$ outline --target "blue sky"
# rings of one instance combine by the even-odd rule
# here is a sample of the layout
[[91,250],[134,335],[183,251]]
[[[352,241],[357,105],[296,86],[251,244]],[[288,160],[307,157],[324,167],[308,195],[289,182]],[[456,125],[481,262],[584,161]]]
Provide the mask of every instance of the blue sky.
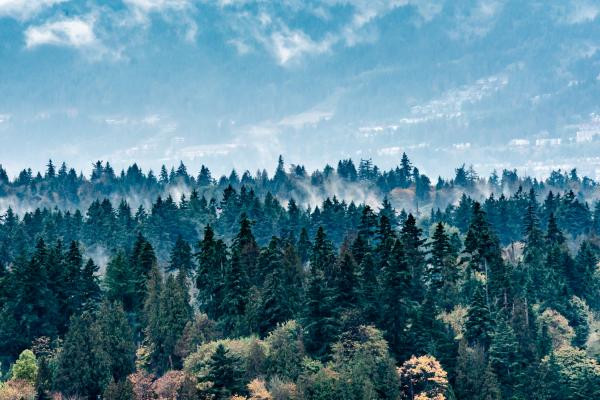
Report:
[[146,169],[183,162],[195,172],[202,162],[217,172],[274,167],[278,154],[283,154],[288,163],[303,164],[312,169],[342,158],[370,158],[386,168],[397,164],[403,150],[429,175],[448,175],[463,161],[483,172],[510,167],[535,176],[545,176],[551,168],[574,168],[595,177],[600,176],[600,0],[537,1],[463,0],[326,0],[322,1],[180,0],[0,0],[0,161],[13,175],[26,166],[41,170],[49,157],[88,172],[93,159],[109,160],[117,169],[136,161]]

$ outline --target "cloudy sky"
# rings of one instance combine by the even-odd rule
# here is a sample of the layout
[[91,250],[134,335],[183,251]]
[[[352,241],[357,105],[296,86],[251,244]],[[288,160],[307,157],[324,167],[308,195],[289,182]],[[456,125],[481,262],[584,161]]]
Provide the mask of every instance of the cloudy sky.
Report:
[[540,177],[553,168],[572,168],[600,178],[600,0],[321,0],[105,0],[0,0],[0,161],[12,176],[27,165],[40,170],[50,157],[88,172],[93,160],[107,160],[119,168],[136,161],[146,169],[183,162],[195,172],[203,162],[220,174],[235,166],[239,170],[274,167],[278,154],[283,154],[288,163],[303,164],[311,169],[342,158],[370,158],[383,167],[395,166],[404,150],[426,174],[447,176],[463,161],[486,173],[493,169],[512,168]]

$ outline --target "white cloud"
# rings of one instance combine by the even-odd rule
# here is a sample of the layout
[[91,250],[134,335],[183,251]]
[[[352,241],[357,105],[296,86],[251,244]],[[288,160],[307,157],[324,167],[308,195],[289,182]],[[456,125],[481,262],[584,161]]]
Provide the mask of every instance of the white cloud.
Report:
[[288,64],[291,60],[296,59],[306,54],[320,54],[328,52],[336,41],[333,37],[329,37],[321,41],[314,41],[301,30],[291,30],[285,26],[281,31],[273,32],[270,37],[272,45],[272,50],[278,61],[282,65]]
[[560,22],[571,24],[577,24],[593,22],[600,14],[600,3],[587,0],[572,0],[567,7],[563,15],[559,18]]
[[465,142],[463,143],[457,143],[452,145],[454,149],[459,150],[463,150],[471,148],[471,143],[469,142]]
[[73,19],[65,19],[46,23],[42,25],[29,27],[25,32],[26,47],[31,48],[42,45],[51,45],[64,46],[78,48],[90,46],[98,44],[94,31],[94,23],[93,19],[71,18]]
[[480,79],[473,83],[456,89],[449,90],[440,97],[429,102],[423,105],[414,106],[410,109],[412,114],[418,116],[418,119],[406,119],[405,121],[409,123],[425,122],[429,120],[438,119],[450,119],[457,118],[463,115],[465,105],[470,104],[474,104],[504,88],[509,82],[508,76],[504,74],[499,74]]
[[307,125],[316,125],[322,121],[327,121],[331,119],[334,115],[333,111],[317,110],[311,110],[305,112],[285,117],[279,122],[279,126],[290,127],[298,129],[305,127]]
[[[292,65],[305,56],[326,54],[332,51],[335,46],[343,46],[352,47],[358,44],[375,40],[378,32],[373,25],[375,21],[399,7],[414,6],[425,21],[429,21],[441,11],[441,0],[424,1],[406,0],[326,0],[316,5],[311,2],[291,0],[276,2],[264,2],[257,0],[222,0],[218,3],[224,19],[237,37],[227,41],[241,54],[245,54],[249,48],[248,40],[252,40],[270,52],[281,66]],[[316,16],[322,25],[317,36],[305,30],[293,27],[293,17],[301,12]],[[345,6],[351,10],[349,17],[332,18],[333,13],[340,5]],[[248,5],[257,5],[249,8]]]
[[180,149],[176,152],[177,156],[181,159],[187,159],[191,160],[204,157],[211,156],[222,156],[229,155],[233,151],[240,147],[240,144],[236,143],[224,143],[222,144],[198,145],[185,147]]
[[11,116],[10,114],[0,114],[0,124],[7,122],[10,120]]
[[527,139],[517,138],[519,139],[513,139],[509,142],[509,146],[521,147],[528,146],[530,143],[531,142]]
[[535,145],[539,147],[548,146],[557,146],[561,145],[563,139],[559,138],[543,138],[541,139],[536,139],[535,144]]
[[130,21],[126,21],[131,25],[139,24],[146,25],[150,23],[149,19],[151,14],[157,14],[167,21],[182,26],[184,29],[183,35],[188,42],[194,41],[197,34],[198,28],[195,20],[191,17],[191,13],[195,10],[194,0],[123,0],[131,11]]
[[575,140],[577,143],[581,143],[590,142],[594,140],[600,136],[600,115],[592,113],[588,121],[578,125]]
[[485,36],[494,27],[496,19],[502,10],[504,5],[502,0],[478,0],[475,6],[456,16],[456,26],[449,32],[449,36],[453,39],[458,40],[468,40]]
[[67,1],[65,0],[0,0],[0,17],[5,16],[25,20],[37,14],[45,9],[50,8],[55,5]]

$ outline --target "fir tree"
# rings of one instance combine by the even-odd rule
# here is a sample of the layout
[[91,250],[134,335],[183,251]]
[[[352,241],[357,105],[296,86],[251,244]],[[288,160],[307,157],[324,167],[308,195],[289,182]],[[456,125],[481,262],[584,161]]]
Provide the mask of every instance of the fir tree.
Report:
[[69,330],[65,337],[62,350],[58,356],[55,386],[66,396],[79,396],[94,399],[101,394],[106,386],[110,381],[110,361],[108,355],[100,345],[98,334],[92,317],[87,311],[80,316],[73,316],[69,325]]
[[407,330],[410,318],[413,312],[414,304],[411,298],[412,289],[411,285],[413,281],[411,274],[406,258],[403,245],[400,240],[396,240],[389,259],[386,264],[382,272],[381,297],[381,320],[380,324],[386,333],[386,338],[390,345],[391,350],[398,360],[402,360],[408,356]]
[[176,271],[180,271],[187,276],[191,276],[194,267],[193,262],[191,248],[189,244],[179,235],[171,252],[169,264],[167,270],[170,272]]
[[98,335],[98,345],[106,354],[108,361],[108,368],[113,379],[118,382],[126,379],[129,374],[134,372],[135,368],[135,357],[136,348],[134,343],[133,334],[122,305],[118,303],[114,303],[104,302],[99,309],[95,324],[95,329]]
[[492,322],[489,308],[487,306],[481,286],[478,286],[474,293],[472,300],[467,313],[467,318],[465,324],[465,336],[470,343],[477,343],[486,346],[490,343],[492,328]]
[[246,393],[239,359],[235,356],[230,354],[230,351],[223,346],[223,344],[219,344],[210,359],[208,366],[209,368],[206,380],[211,383],[210,387],[207,391],[207,394],[212,395],[214,399],[221,400],[229,399],[232,395],[237,394],[242,395]]

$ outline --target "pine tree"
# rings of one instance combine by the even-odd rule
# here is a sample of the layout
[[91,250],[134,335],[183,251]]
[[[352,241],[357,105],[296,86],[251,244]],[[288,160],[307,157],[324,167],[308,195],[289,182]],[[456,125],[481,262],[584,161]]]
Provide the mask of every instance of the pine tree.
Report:
[[432,237],[428,275],[429,289],[436,300],[436,304],[440,305],[448,311],[457,300],[459,272],[456,263],[456,255],[451,245],[449,236],[446,233],[443,224],[439,221]]
[[214,399],[221,400],[229,399],[232,395],[237,394],[242,395],[246,393],[239,359],[235,356],[230,354],[230,351],[223,346],[223,344],[219,344],[210,359],[208,366],[209,368],[206,380],[211,383],[210,387],[206,393],[213,396]]
[[306,348],[309,353],[318,358],[327,358],[330,347],[336,339],[338,328],[338,322],[335,317],[334,306],[334,294],[331,289],[327,287],[323,272],[312,266],[311,267],[306,296],[306,301],[303,319],[303,324],[307,333],[305,339]]
[[554,213],[550,213],[548,220],[546,236],[546,241],[548,245],[561,245],[565,242],[565,238],[558,226]]
[[492,323],[490,312],[484,297],[483,289],[479,285],[475,291],[468,310],[465,325],[465,338],[471,343],[476,343],[485,346],[489,345],[491,339]]
[[106,294],[108,299],[112,301],[116,301],[121,302],[127,312],[135,311],[137,299],[136,283],[138,278],[134,274],[125,254],[120,250],[109,262],[106,269],[106,273],[104,279],[104,284],[106,287]]
[[177,271],[181,271],[187,276],[191,276],[194,268],[192,254],[190,245],[179,235],[176,242],[171,251],[169,264],[167,270],[170,272]]
[[159,315],[159,327],[162,347],[153,346],[155,352],[153,356],[158,362],[158,371],[164,371],[167,369],[178,369],[182,367],[182,360],[178,358],[175,352],[177,343],[183,333],[185,327],[189,321],[191,321],[193,312],[190,304],[189,295],[189,290],[184,272],[180,271],[176,278],[172,275],[168,276],[165,282],[164,287],[160,296]]
[[94,308],[101,298],[102,293],[97,275],[99,268],[95,265],[93,260],[90,257],[84,266],[81,272],[79,294],[82,300],[81,305],[81,310],[90,310]]
[[306,228],[303,227],[300,233],[297,249],[298,247],[298,254],[302,263],[305,264],[309,259],[310,254],[312,246]]
[[273,330],[279,324],[291,319],[293,312],[293,308],[289,296],[291,287],[288,286],[290,282],[286,278],[286,274],[282,251],[280,248],[279,240],[273,237],[267,249],[265,249],[261,257],[265,259],[266,268],[270,271],[266,278],[262,290],[260,310],[261,319],[259,328],[262,336]]
[[582,298],[590,305],[594,307],[598,307],[600,297],[598,294],[599,286],[597,270],[598,262],[598,258],[592,246],[588,241],[584,241],[579,248],[575,261],[573,269],[566,271],[570,287],[573,293],[577,296]]
[[375,266],[371,253],[367,253],[363,258],[359,268],[358,280],[359,284],[358,288],[359,294],[358,292],[359,303],[361,307],[363,316],[367,324],[373,325],[378,322],[379,312],[379,288]]
[[240,229],[234,240],[232,247],[232,253],[237,251],[239,255],[239,261],[241,270],[246,274],[253,284],[257,285],[263,280],[265,271],[257,271],[257,262],[259,254],[259,248],[251,229],[251,221],[247,218],[246,214],[242,214],[240,221]]
[[99,344],[99,337],[92,317],[87,311],[80,316],[72,317],[69,325],[69,329],[65,337],[62,349],[58,357],[55,384],[58,390],[66,396],[79,396],[94,399],[101,394],[110,381],[110,361],[106,353]]
[[386,338],[389,342],[392,353],[395,355],[397,360],[402,360],[409,356],[408,352],[407,331],[410,318],[413,313],[414,308],[414,304],[411,298],[413,280],[411,274],[406,258],[403,245],[400,240],[396,240],[389,259],[386,264],[382,272],[381,294],[380,298],[381,302],[381,319],[380,324],[386,333]]
[[197,263],[196,284],[198,291],[198,301],[201,310],[205,312],[212,318],[216,318],[218,314],[218,307],[222,298],[221,287],[227,261],[224,246],[221,242],[215,240],[214,236],[214,232],[211,226],[207,225],[204,231],[204,236],[202,240],[199,244],[200,251],[195,255]]
[[248,327],[245,319],[247,306],[249,301],[248,296],[250,285],[249,279],[247,273],[242,264],[242,257],[238,248],[232,249],[232,255],[224,275],[222,301],[219,307],[219,322],[224,333],[229,336],[241,336],[248,333]]
[[122,305],[118,303],[103,302],[99,309],[95,324],[95,329],[98,335],[98,345],[106,354],[108,361],[108,368],[114,381],[119,382],[125,380],[129,374],[134,372],[135,368],[136,347],[134,341],[133,334]]
[[405,257],[411,271],[412,283],[412,297],[419,300],[423,299],[426,291],[424,286],[425,280],[424,270],[425,268],[425,255],[422,249],[425,240],[421,238],[421,229],[417,227],[416,220],[412,214],[409,214],[402,227],[401,234],[401,239],[404,249]]
[[521,355],[519,351],[518,344],[514,331],[503,312],[501,310],[489,349],[489,361],[493,368],[501,384],[503,394],[505,398],[509,398],[510,396],[515,394],[515,389],[519,389],[522,382],[523,362]]
[[59,315],[58,303],[55,295],[48,286],[48,276],[46,266],[47,248],[41,239],[37,244],[35,253],[29,261],[23,260],[15,264],[11,280],[15,291],[13,296],[8,302],[6,311],[11,314],[18,327],[20,339],[25,343],[29,343],[35,338],[42,336],[54,337],[57,332],[57,323]]
[[358,280],[356,263],[350,251],[346,250],[340,257],[335,289],[336,295],[335,303],[340,316],[358,306]]

